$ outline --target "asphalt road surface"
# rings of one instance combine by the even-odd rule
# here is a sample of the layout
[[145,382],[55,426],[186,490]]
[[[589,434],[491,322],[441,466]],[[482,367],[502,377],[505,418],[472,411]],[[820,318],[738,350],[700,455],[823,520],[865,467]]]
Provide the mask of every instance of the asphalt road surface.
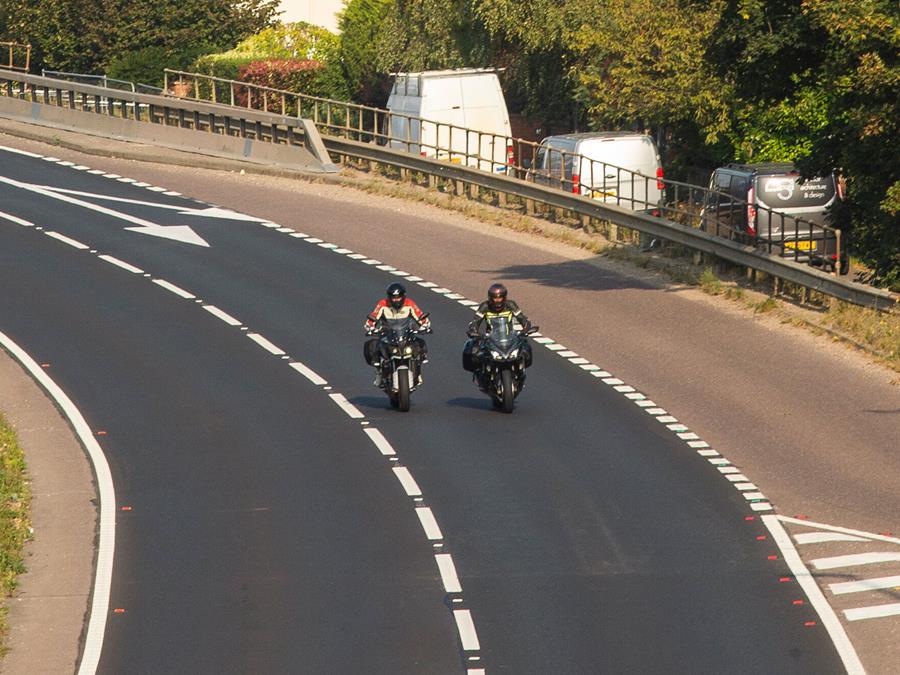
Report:
[[[3,152],[0,171],[0,210],[20,220],[0,219],[0,328],[48,367],[100,436],[116,485],[119,512],[110,610],[100,666],[103,673],[204,672],[453,673],[485,669],[487,673],[841,673],[841,662],[822,625],[804,626],[795,588],[778,581],[787,571],[746,499],[659,420],[573,363],[539,349],[513,416],[495,412],[460,367],[459,351],[471,310],[445,294],[426,297],[436,331],[429,339],[431,362],[408,415],[392,411],[362,360],[362,320],[394,275],[300,236],[226,213],[199,215],[208,205],[35,158]],[[397,454],[381,453],[365,429],[377,429]],[[317,384],[291,365],[299,362],[328,381]],[[413,298],[430,293],[410,280]]]

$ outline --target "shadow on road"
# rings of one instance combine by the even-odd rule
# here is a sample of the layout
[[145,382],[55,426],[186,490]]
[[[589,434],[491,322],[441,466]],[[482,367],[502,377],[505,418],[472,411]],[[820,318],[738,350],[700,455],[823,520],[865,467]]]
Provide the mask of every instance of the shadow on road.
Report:
[[582,290],[618,290],[629,289],[650,290],[655,288],[649,284],[609,270],[605,270],[584,261],[566,261],[559,263],[528,265],[514,265],[491,270],[477,270],[478,272],[496,275],[506,279],[532,281],[546,286]]

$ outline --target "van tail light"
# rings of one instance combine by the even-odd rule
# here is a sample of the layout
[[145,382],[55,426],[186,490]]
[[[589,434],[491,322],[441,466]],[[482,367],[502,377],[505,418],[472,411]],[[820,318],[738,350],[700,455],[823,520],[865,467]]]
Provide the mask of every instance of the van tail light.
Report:
[[664,171],[662,167],[658,167],[656,171],[657,183],[657,189],[661,191],[665,189],[665,184],[663,180],[664,176]]
[[511,166],[515,166],[515,152],[514,145],[510,142],[507,146],[507,163]]
[[421,151],[421,153],[420,153],[422,157],[427,157],[427,152],[425,151]]
[[573,174],[572,179],[572,193],[579,194],[580,192],[580,174]]
[[755,207],[755,189],[751,186],[748,191],[747,196],[747,230],[748,234],[755,237],[756,235],[756,222],[757,210]]

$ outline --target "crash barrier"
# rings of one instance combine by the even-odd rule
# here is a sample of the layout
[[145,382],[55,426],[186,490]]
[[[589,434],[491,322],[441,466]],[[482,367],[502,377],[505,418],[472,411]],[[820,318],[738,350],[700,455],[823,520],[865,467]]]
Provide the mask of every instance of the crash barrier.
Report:
[[31,45],[12,42],[0,42],[0,68],[5,69],[27,72],[30,67]]
[[636,211],[645,211],[743,243],[787,259],[839,272],[847,257],[840,230],[798,218],[736,198],[728,192],[664,178],[661,168],[652,176],[574,153],[528,141],[424,119],[386,110],[197,73],[165,69],[165,89],[178,97],[224,103],[237,107],[311,118],[324,135],[340,137],[401,150],[424,157],[448,161],[494,174],[500,173]]
[[20,120],[126,140],[140,140],[170,148],[270,165],[274,164],[303,171],[328,172],[337,171],[322,143],[317,128],[308,120],[248,111],[236,115],[232,107],[182,101],[169,97],[118,90],[75,82],[0,70],[0,115]]
[[[838,278],[813,267],[802,265],[747,244],[722,238],[671,218],[671,212],[654,215],[595,199],[590,195],[569,192],[512,175],[482,171],[478,168],[417,155],[393,148],[338,135],[318,135],[311,120],[304,135],[303,120],[290,116],[173,97],[163,97],[127,92],[112,92],[108,89],[0,70],[0,114],[4,109],[4,99],[12,98],[30,109],[56,106],[79,111],[78,123],[85,126],[90,119],[122,121],[117,115],[143,115],[149,123],[144,127],[177,129],[186,135],[217,138],[227,137],[294,151],[302,150],[304,143],[321,145],[315,152],[320,161],[327,162],[329,157],[366,161],[439,180],[450,181],[460,187],[470,186],[494,192],[500,195],[571,212],[583,217],[614,223],[688,248],[854,304],[885,309],[895,307],[896,297],[891,293]],[[666,180],[685,189],[688,202],[696,207],[699,200],[689,196],[697,187]],[[276,164],[281,158],[271,156],[264,160]]]
[[155,94],[161,94],[164,90],[158,87],[109,77],[105,75],[90,74],[48,70],[42,68],[42,76],[57,79],[69,80],[75,82],[90,84],[106,88],[110,88],[136,92]]

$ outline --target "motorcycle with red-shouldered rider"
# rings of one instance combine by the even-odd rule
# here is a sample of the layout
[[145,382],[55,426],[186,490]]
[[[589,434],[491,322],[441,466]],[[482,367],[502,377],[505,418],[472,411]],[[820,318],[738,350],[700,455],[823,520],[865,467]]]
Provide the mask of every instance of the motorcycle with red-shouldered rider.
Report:
[[423,353],[424,341],[417,335],[432,332],[431,328],[421,326],[429,314],[425,313],[420,316],[418,321],[412,316],[396,319],[380,318],[378,322],[367,334],[378,337],[377,357],[372,364],[376,369],[376,381],[373,383],[387,394],[392,406],[403,412],[410,411],[410,395],[423,384],[422,365],[426,360]]

